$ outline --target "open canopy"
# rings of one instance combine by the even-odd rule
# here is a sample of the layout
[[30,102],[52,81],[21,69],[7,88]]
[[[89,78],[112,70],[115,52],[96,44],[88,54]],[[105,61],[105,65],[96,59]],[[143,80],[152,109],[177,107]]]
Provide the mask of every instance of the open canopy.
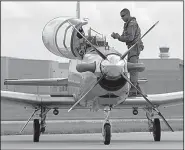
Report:
[[44,44],[49,51],[58,56],[65,57],[71,59],[77,59],[81,60],[82,59],[85,52],[85,44],[84,40],[80,34],[73,28],[75,27],[81,34],[85,34],[84,33],[82,26],[88,23],[87,21],[73,18],[68,19],[63,17],[58,17],[48,22],[44,28],[42,34],[42,39]]

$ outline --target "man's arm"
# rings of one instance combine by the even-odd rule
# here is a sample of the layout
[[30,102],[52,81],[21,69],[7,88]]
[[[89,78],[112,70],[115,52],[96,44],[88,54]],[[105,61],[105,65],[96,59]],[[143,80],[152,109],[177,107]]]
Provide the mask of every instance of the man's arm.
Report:
[[118,40],[124,42],[130,42],[134,40],[135,33],[137,29],[137,25],[135,21],[131,21],[128,26],[127,31],[124,31],[121,36],[118,37]]

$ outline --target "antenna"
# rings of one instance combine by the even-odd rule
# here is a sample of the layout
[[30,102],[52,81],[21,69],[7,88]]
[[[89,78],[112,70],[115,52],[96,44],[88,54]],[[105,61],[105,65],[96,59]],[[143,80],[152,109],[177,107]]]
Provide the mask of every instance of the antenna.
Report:
[[79,20],[80,18],[80,1],[77,1],[76,10],[76,16]]

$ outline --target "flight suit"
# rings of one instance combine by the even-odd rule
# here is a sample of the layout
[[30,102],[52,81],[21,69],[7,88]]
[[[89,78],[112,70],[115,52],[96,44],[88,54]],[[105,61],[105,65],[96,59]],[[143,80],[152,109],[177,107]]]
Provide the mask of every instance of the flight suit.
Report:
[[[138,41],[136,40],[139,40],[141,36],[141,31],[137,23],[136,18],[132,17],[130,17],[130,18],[124,25],[124,29],[122,35],[117,39],[122,42],[126,42],[128,49]],[[128,54],[128,58],[127,61],[133,63],[138,63],[139,56],[141,51],[144,49],[143,42],[140,40],[132,49]],[[138,85],[138,72],[130,72],[130,79],[132,83],[140,89]],[[132,93],[137,94],[137,92],[135,88],[131,87],[130,91],[131,95]]]

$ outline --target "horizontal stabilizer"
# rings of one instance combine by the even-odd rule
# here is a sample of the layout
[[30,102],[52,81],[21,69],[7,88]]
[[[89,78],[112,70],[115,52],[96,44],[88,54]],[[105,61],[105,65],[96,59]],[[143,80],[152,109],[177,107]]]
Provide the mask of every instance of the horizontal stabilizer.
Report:
[[32,86],[57,86],[68,85],[68,79],[66,78],[51,78],[47,79],[5,79],[4,84],[5,85],[25,85],[29,86],[27,85]]

